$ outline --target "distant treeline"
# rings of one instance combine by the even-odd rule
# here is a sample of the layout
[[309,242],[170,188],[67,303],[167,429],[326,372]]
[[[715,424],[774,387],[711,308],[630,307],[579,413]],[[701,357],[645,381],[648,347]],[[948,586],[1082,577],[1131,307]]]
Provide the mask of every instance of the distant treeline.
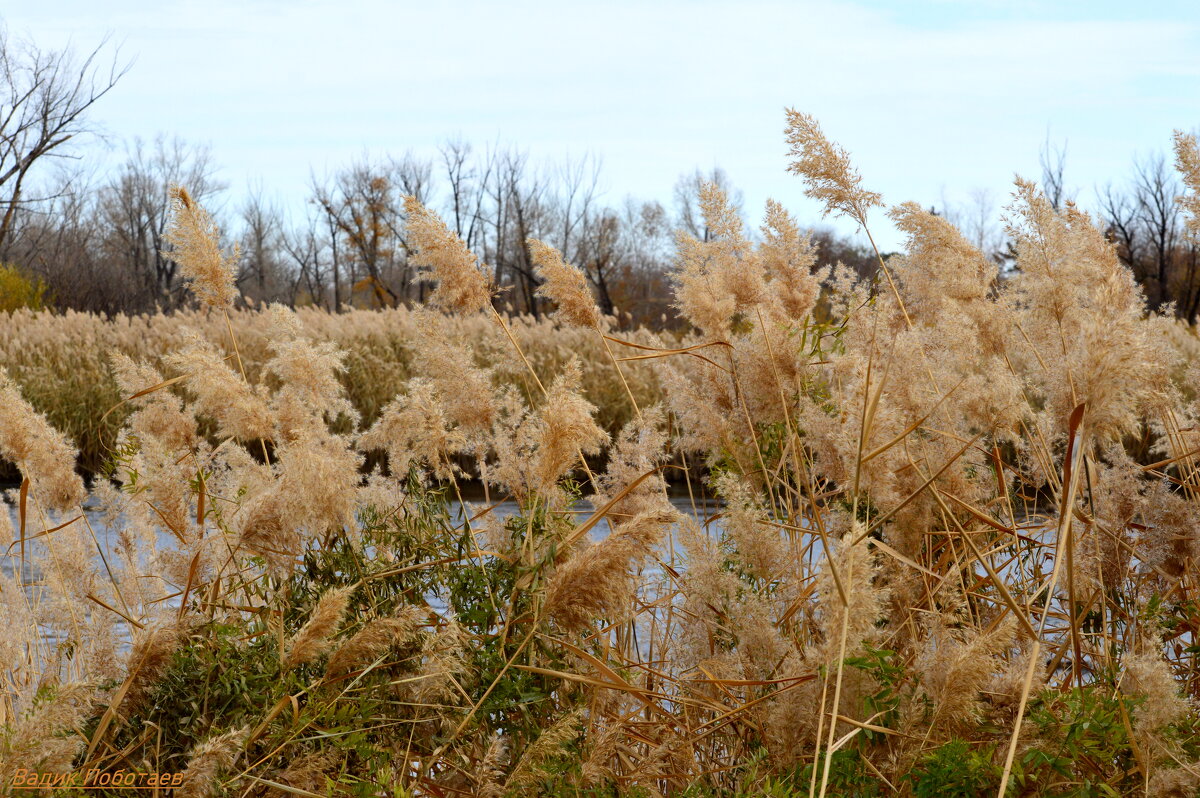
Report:
[[[632,325],[660,326],[674,323],[668,280],[677,229],[704,240],[708,236],[695,199],[702,181],[712,181],[738,195],[722,170],[680,176],[671,205],[629,198],[615,205],[602,202],[598,192],[599,163],[589,158],[553,165],[537,164],[515,148],[479,153],[463,142],[448,142],[436,158],[386,157],[353,163],[323,181],[313,180],[303,218],[290,220],[260,192],[252,192],[242,205],[217,216],[226,243],[239,249],[239,288],[245,299],[325,308],[394,306],[423,301],[424,285],[416,280],[405,229],[403,196],[411,194],[434,209],[485,262],[504,291],[496,302],[520,313],[543,314],[527,240],[532,237],[553,244],[586,273],[601,309]],[[151,144],[132,144],[126,162],[106,179],[88,184],[73,175],[48,190],[45,201],[22,205],[6,238],[0,244],[0,259],[45,285],[45,299],[56,307],[107,313],[175,310],[189,301],[163,236],[169,213],[168,186],[182,183],[206,207],[221,207],[225,187],[217,182],[208,149],[161,137]],[[828,230],[814,232],[824,262],[841,261],[865,274],[874,270],[874,254]]]
[[[258,191],[217,217],[225,244],[238,247],[238,285],[244,299],[326,308],[398,306],[422,301],[426,287],[414,277],[401,197],[411,195],[436,211],[493,272],[499,306],[538,317],[544,314],[527,240],[534,237],[556,247],[587,276],[601,310],[632,326],[670,327],[677,323],[668,285],[676,230],[706,241],[708,235],[697,200],[701,182],[717,182],[740,211],[740,194],[721,169],[681,175],[668,202],[629,198],[609,204],[600,196],[600,163],[591,156],[550,165],[513,146],[476,150],[468,142],[451,140],[430,158],[409,154],[360,159],[325,178],[313,178],[302,218],[290,218]],[[0,308],[45,306],[111,314],[177,310],[189,302],[164,236],[169,212],[169,186],[180,183],[207,208],[226,206],[210,150],[173,137],[127,143],[124,163],[107,174],[95,177],[78,146],[93,131],[87,113],[114,89],[128,68],[105,60],[105,42],[82,58],[70,50],[41,50],[29,42],[11,42],[0,21],[0,241]],[[1184,235],[1175,196],[1182,192],[1174,172],[1161,155],[1137,161],[1127,184],[1099,189],[1096,214],[1156,309],[1174,302],[1175,313],[1193,322],[1200,308],[1200,259],[1196,243]],[[992,191],[977,190],[966,204],[944,203],[940,210],[983,250],[1011,269],[1013,260]],[[840,261],[869,277],[878,265],[874,251],[828,230],[814,231],[821,264]],[[1043,152],[1043,186],[1056,207],[1070,199],[1064,180],[1064,150]]]

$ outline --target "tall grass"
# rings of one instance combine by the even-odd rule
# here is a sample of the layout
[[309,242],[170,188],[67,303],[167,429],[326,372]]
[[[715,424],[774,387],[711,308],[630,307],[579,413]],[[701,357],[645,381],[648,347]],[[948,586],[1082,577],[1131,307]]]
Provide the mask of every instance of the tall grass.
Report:
[[[163,314],[101,316],[87,313],[21,310],[0,314],[0,360],[27,400],[80,448],[80,467],[87,473],[101,472],[111,460],[116,439],[132,408],[121,403],[111,355],[116,352],[161,369],[164,356],[178,349],[187,333],[194,330],[231,358],[234,354],[223,316],[202,310]],[[332,314],[317,308],[300,308],[295,311],[307,335],[314,340],[333,342],[344,352],[344,370],[337,375],[351,403],[369,424],[412,376],[413,347],[425,318],[405,308]],[[615,433],[632,415],[623,387],[613,381],[601,341],[575,330],[525,316],[512,319],[511,328],[538,374],[548,379],[574,356],[581,362],[584,389],[598,408],[597,420],[605,429]],[[440,317],[433,320],[444,335],[472,348],[479,363],[495,363],[502,378],[527,392],[536,389],[522,364],[515,369],[506,351],[512,344],[485,318]],[[248,378],[257,381],[269,356],[270,317],[265,308],[230,310],[229,316]],[[662,400],[657,370],[649,364],[632,364],[627,370],[631,388],[647,405]],[[646,346],[660,341],[648,331],[633,331],[627,337]],[[19,480],[11,463],[0,463],[0,479]]]
[[[231,271],[201,210],[178,194],[175,239],[206,313],[155,322],[15,314],[9,357],[36,364],[27,350],[89,364],[78,376],[111,374],[129,413],[111,447],[112,481],[95,485],[120,544],[107,551],[78,503],[83,492],[66,439],[21,397],[37,367],[0,386],[0,455],[20,468],[19,519],[0,592],[9,633],[0,642],[4,684],[0,771],[122,770],[182,772],[179,795],[1194,795],[1200,783],[1197,425],[1195,336],[1154,313],[1094,222],[1074,205],[1055,211],[1033,184],[1017,181],[1008,218],[1018,263],[1006,279],[945,220],[907,203],[886,210],[909,241],[866,285],[845,269],[817,272],[810,242],[780,205],[769,203],[761,234],[753,238],[715,185],[701,196],[709,241],[679,235],[675,300],[695,332],[684,342],[617,335],[596,310],[578,272],[549,247],[530,241],[545,295],[560,308],[553,322],[515,321],[492,311],[489,272],[432,213],[410,201],[408,238],[434,287],[431,308],[383,313],[227,312]],[[811,195],[870,230],[883,203],[810,116],[792,112],[787,123],[793,166]],[[716,518],[680,514],[667,499],[664,472],[679,459],[723,502]],[[1176,143],[1192,209],[1200,178],[1194,140]],[[481,479],[486,501],[454,513],[464,479]],[[134,326],[155,331],[135,359],[119,344]],[[69,324],[88,348],[50,343]],[[518,514],[499,518],[495,502],[515,500]],[[588,533],[604,517],[611,531],[602,541]],[[385,458],[363,475],[367,454]]]

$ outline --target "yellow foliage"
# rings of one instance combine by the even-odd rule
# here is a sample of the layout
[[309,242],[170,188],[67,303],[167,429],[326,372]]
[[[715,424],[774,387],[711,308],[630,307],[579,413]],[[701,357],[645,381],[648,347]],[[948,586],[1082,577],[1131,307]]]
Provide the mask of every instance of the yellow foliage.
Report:
[[26,275],[18,267],[7,264],[0,264],[0,311],[12,311],[23,308],[40,311],[45,305],[46,285],[39,278]]

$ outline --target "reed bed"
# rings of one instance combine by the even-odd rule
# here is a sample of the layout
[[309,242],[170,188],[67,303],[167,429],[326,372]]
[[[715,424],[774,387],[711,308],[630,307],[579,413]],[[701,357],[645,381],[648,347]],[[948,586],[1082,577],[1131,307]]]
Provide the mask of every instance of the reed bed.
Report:
[[[158,314],[104,316],[73,311],[21,310],[0,314],[0,361],[25,398],[80,450],[80,467],[88,474],[101,472],[111,462],[114,444],[132,409],[122,403],[111,356],[116,352],[161,369],[166,355],[177,350],[188,335],[195,333],[214,344],[224,356],[235,356],[224,316],[204,309]],[[407,308],[372,310],[357,309],[335,314],[311,306],[295,312],[308,337],[336,344],[343,353],[343,368],[336,376],[365,424],[373,422],[387,403],[401,391],[412,372],[414,342],[420,340],[421,315]],[[613,384],[603,348],[594,336],[528,316],[511,316],[509,325],[537,373],[547,380],[575,356],[581,364],[583,389],[597,406],[597,422],[614,434],[632,417],[622,386]],[[527,393],[536,389],[524,367],[514,369],[505,348],[512,346],[486,318],[446,317],[437,321],[444,333],[471,347],[479,364],[493,363],[500,377]],[[270,355],[271,317],[266,308],[237,308],[228,314],[248,378],[257,382]],[[657,369],[648,364],[631,364],[626,376],[635,395],[647,405],[662,401]],[[645,345],[662,344],[659,336],[643,329],[627,333],[627,338]],[[11,463],[0,463],[0,480],[19,480]]]
[[[531,241],[545,295],[559,308],[552,323],[509,319],[495,311],[488,272],[434,214],[410,200],[407,235],[432,286],[428,308],[384,313],[231,312],[233,276],[206,214],[177,191],[172,243],[206,310],[168,322],[15,315],[5,353],[19,365],[76,357],[80,380],[109,373],[128,412],[112,445],[110,478],[93,486],[110,519],[123,518],[118,547],[99,552],[69,440],[24,398],[38,367],[0,383],[0,456],[19,467],[18,519],[2,580],[0,783],[79,772],[180,774],[176,795],[776,796],[1195,795],[1200,784],[1197,419],[1195,335],[1147,309],[1139,289],[1093,221],[1072,204],[1056,211],[1034,185],[1018,179],[1007,219],[1018,262],[1005,278],[945,220],[908,203],[885,209],[909,241],[870,284],[843,269],[821,271],[798,223],[774,202],[753,240],[716,185],[701,196],[710,240],[679,236],[674,298],[695,332],[681,342],[617,334],[597,312],[580,274],[551,248]],[[809,115],[788,112],[792,168],[811,195],[870,230],[883,203]],[[690,489],[720,497],[718,516],[680,514],[666,498],[666,470],[688,469]],[[1200,162],[1194,139],[1179,134],[1176,145],[1195,234]],[[482,480],[488,494],[465,515],[449,512],[466,479]],[[48,342],[52,329],[70,323],[95,352]],[[490,510],[499,499],[514,499],[521,511],[502,520]],[[622,424],[611,434],[597,415],[602,401]],[[597,510],[581,521],[572,510],[586,496]],[[612,531],[600,541],[588,534],[602,517]]]

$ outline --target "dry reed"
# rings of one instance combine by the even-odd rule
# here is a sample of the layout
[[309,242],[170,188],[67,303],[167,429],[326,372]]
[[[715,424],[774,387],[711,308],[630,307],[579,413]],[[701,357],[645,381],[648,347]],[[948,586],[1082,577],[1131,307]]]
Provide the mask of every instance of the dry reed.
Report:
[[[476,256],[416,199],[406,201],[408,232],[435,308],[348,312],[229,310],[234,290],[210,220],[180,189],[171,241],[201,300],[222,313],[135,318],[17,312],[0,318],[0,455],[20,470],[17,535],[0,577],[7,632],[0,640],[0,770],[130,766],[184,771],[183,795],[356,794],[929,795],[954,783],[970,794],[1102,794],[1185,795],[1200,773],[1200,647],[1197,335],[1152,311],[1097,224],[1075,205],[1056,210],[1033,183],[1017,180],[1007,219],[1017,264],[1004,272],[943,219],[906,202],[887,213],[907,238],[905,252],[881,263],[886,292],[843,269],[817,272],[811,241],[778,203],[768,203],[761,235],[751,234],[716,185],[700,193],[708,238],[679,235],[674,298],[692,332],[672,340],[643,331],[620,335],[599,315],[583,275],[546,244],[529,242],[556,319],[507,318],[492,309],[493,287]],[[883,197],[864,188],[848,157],[807,114],[788,112],[792,166],[812,196],[867,228]],[[85,493],[71,444],[54,426],[92,443],[113,468],[92,486],[104,516],[79,512]],[[718,497],[716,517],[667,501],[666,464],[679,463],[692,498]],[[1199,188],[1194,138],[1175,138],[1193,228]],[[461,496],[468,478],[486,486],[486,504],[473,507]],[[58,396],[73,379],[87,385],[72,401]]]

